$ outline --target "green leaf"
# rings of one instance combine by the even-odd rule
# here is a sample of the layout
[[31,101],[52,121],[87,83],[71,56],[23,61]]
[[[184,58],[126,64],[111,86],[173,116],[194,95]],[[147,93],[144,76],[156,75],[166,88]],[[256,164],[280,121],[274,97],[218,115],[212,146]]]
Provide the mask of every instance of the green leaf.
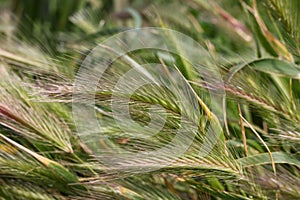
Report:
[[[271,162],[269,153],[263,153],[261,154],[255,155],[238,159],[237,161],[240,162],[243,167],[249,167],[254,166],[267,164],[271,164],[273,162]],[[288,164],[293,165],[300,166],[300,157],[295,155],[288,154],[283,152],[273,152],[272,154],[274,161],[275,164]]]
[[296,79],[300,78],[300,70],[299,66],[295,65],[296,64],[291,63],[281,60],[269,58],[265,58],[267,59],[263,59],[257,60],[247,64],[248,67],[250,67],[255,70],[261,71],[265,73],[271,74],[275,74],[281,76],[291,78],[296,78]]
[[57,176],[61,181],[61,183],[65,183],[66,185],[70,184],[74,184],[68,186],[81,190],[85,191],[86,189],[85,187],[80,184],[77,176],[76,176],[63,166],[59,164],[55,163],[50,163],[48,167],[52,169],[51,170],[53,174],[53,176]]

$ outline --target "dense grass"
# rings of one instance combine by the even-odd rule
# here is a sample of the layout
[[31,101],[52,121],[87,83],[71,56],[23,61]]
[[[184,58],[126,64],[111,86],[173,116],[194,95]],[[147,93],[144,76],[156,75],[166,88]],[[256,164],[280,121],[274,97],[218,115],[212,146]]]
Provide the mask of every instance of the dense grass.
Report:
[[[75,0],[48,1],[34,0],[2,0],[0,7],[0,199],[220,199],[300,199],[300,157],[298,153],[300,137],[300,89],[299,84],[300,62],[300,0],[240,0],[207,1],[203,0],[146,1],[130,0]],[[199,55],[199,66],[194,66],[181,56],[152,49],[143,49],[132,52],[110,64],[95,88],[95,102],[92,106],[101,125],[101,130],[92,128],[94,135],[101,133],[107,137],[103,140],[78,131],[72,113],[74,83],[80,73],[81,64],[95,46],[106,39],[123,31],[142,27],[155,27],[168,28],[184,33],[199,43],[203,54]],[[114,86],[128,70],[146,63],[161,63],[162,69],[144,68],[162,84],[171,84],[170,88],[147,84],[128,96],[120,91],[114,94]],[[177,146],[171,142],[181,129],[186,137],[180,136],[182,144],[192,137],[192,142],[181,156],[167,150],[158,157],[152,156],[120,158],[127,153],[148,152],[159,149],[170,143],[170,149]],[[194,50],[187,43],[181,42],[166,32],[165,39],[179,52],[184,54]],[[115,120],[111,101],[113,95],[116,105],[129,105],[130,117],[124,116],[123,110],[119,110],[120,117]],[[202,144],[209,134],[213,149],[202,149]],[[140,82],[136,76],[123,87],[130,89]],[[160,130],[154,134],[146,126],[152,123],[154,129],[158,128],[165,122]],[[98,74],[92,72],[85,81],[93,80]],[[84,120],[86,116],[84,109],[78,117]],[[82,101],[89,90],[83,89]]]

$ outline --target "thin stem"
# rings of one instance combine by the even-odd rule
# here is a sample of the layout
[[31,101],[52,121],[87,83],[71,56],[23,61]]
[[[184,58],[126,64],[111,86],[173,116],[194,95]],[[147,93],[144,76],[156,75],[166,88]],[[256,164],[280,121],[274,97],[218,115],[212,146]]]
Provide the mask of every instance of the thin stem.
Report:
[[274,173],[275,177],[277,175],[276,173],[276,169],[274,160],[271,152],[268,146],[256,131],[248,121],[242,116],[241,117],[243,120],[249,127],[252,131],[262,143],[265,147],[267,150],[270,157],[270,161],[271,159],[272,166]]
[[248,153],[247,144],[246,137],[245,128],[244,126],[242,113],[241,108],[239,102],[238,105],[238,110],[240,119],[240,123],[242,135],[243,143],[245,152],[245,156],[248,157]]

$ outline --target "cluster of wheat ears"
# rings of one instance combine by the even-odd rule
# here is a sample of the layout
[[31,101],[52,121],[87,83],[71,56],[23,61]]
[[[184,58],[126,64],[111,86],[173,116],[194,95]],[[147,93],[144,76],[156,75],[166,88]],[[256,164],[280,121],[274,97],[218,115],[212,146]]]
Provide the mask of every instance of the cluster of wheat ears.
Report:
[[[51,1],[29,0],[2,0],[0,7],[0,199],[154,199],[192,199],[300,199],[300,111],[300,42],[300,0],[227,0],[221,1],[191,0],[157,1],[119,0],[55,0]],[[83,62],[94,47],[106,39],[123,31],[142,27],[157,27],[179,31],[197,41],[205,53],[199,56],[199,66],[194,66],[179,55],[164,52],[153,49],[143,49],[131,52],[127,56],[110,63],[98,81],[97,87],[83,92],[93,92],[94,102],[91,106],[102,128],[93,130],[93,134],[80,135],[72,113],[74,106],[74,85]],[[148,73],[169,84],[172,89],[149,83],[135,90],[128,98],[114,94],[115,84],[132,66],[130,62],[136,65],[143,63],[159,63],[162,71],[148,69]],[[182,129],[181,142],[193,138],[185,152],[180,155],[168,150],[159,155],[122,158],[127,153],[134,153],[153,152],[169,145],[171,149],[180,144],[172,142],[178,135]],[[178,41],[168,33],[165,38],[178,52],[193,51],[184,41]],[[128,105],[130,117],[120,114],[116,120],[112,103],[119,105]],[[130,88],[137,84],[140,77],[133,77],[124,87]],[[147,127],[150,123],[160,129],[154,133]],[[84,120],[86,116],[83,109],[76,117]],[[92,70],[88,78],[99,76]],[[205,141],[212,148],[202,149]],[[190,99],[192,104],[182,103],[183,99]],[[217,71],[219,77],[211,76]],[[86,93],[81,96],[84,103]],[[105,139],[97,138],[100,133]],[[164,116],[164,124],[159,123]]]

